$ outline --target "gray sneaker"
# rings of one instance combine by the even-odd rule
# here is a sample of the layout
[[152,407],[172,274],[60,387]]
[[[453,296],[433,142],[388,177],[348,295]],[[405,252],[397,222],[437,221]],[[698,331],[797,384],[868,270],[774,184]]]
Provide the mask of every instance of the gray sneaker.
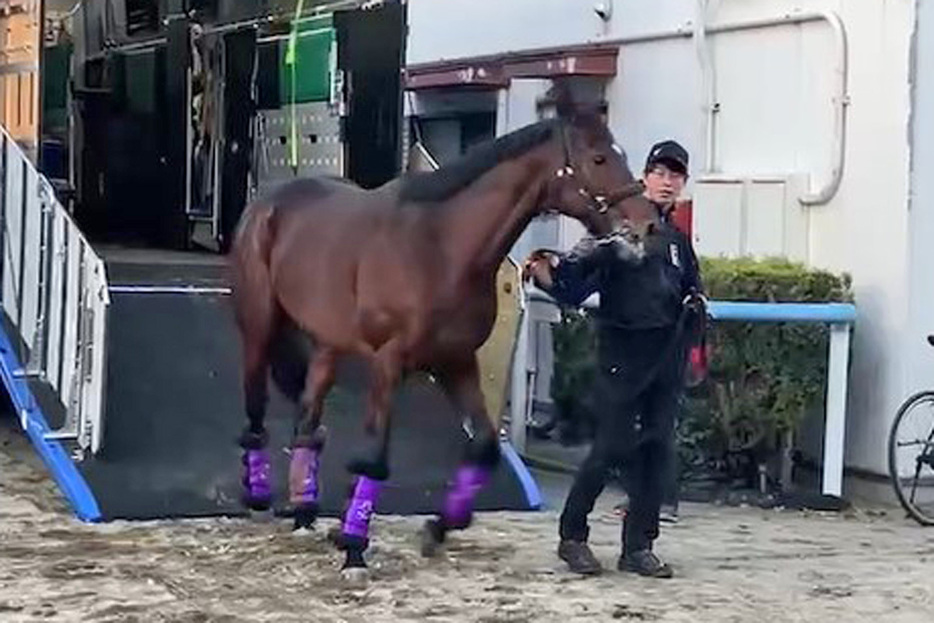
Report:
[[648,549],[645,549],[627,553],[619,558],[617,565],[618,570],[632,572],[648,577],[668,579],[673,577],[673,571],[670,566],[659,559],[655,553]]
[[595,575],[602,572],[602,565],[596,558],[586,542],[570,540],[564,540],[559,544],[558,551],[558,556],[568,564],[569,568],[572,572],[584,575]]
[[677,506],[671,505],[665,505],[661,507],[659,515],[659,520],[664,523],[676,524],[678,521],[678,511]]

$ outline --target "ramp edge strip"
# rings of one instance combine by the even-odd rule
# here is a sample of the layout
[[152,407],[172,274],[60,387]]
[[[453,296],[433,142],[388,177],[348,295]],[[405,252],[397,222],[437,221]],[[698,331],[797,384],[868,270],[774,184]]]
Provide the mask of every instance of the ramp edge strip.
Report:
[[543,501],[542,495],[537,483],[525,463],[510,443],[506,441],[501,441],[500,446],[503,454],[519,481],[525,494],[526,499],[529,506],[532,510],[541,510]]
[[170,286],[148,285],[110,285],[107,290],[112,294],[177,294],[188,295],[192,294],[225,295],[231,295],[233,290],[229,287],[219,286]]
[[78,518],[88,522],[99,522],[102,517],[97,501],[87,483],[72,460],[58,441],[46,439],[46,435],[51,432],[45,417],[26,381],[22,376],[22,367],[15,354],[11,343],[5,331],[0,327],[0,373],[23,428]]

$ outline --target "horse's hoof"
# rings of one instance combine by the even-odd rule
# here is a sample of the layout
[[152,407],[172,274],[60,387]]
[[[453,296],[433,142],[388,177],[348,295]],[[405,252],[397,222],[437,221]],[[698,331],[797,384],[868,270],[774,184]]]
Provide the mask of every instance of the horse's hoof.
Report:
[[301,529],[312,530],[316,521],[318,513],[318,509],[316,505],[300,505],[295,508],[293,530],[299,530]]
[[435,556],[445,540],[445,532],[443,527],[438,520],[427,520],[425,523],[421,532],[421,554],[423,557],[430,558]]
[[348,567],[341,570],[341,579],[348,584],[353,585],[365,585],[368,581],[370,577],[370,570],[366,567]]
[[365,476],[376,481],[386,481],[389,477],[389,468],[387,462],[382,460],[374,460],[366,458],[356,458],[348,461],[347,468],[350,473],[360,476]]
[[244,496],[242,501],[245,507],[251,511],[258,512],[266,512],[271,508],[272,502],[271,498],[252,496],[248,494]]
[[369,576],[369,571],[363,556],[364,550],[358,547],[351,547],[346,549],[345,561],[341,569],[341,575],[343,579],[355,581],[365,581]]

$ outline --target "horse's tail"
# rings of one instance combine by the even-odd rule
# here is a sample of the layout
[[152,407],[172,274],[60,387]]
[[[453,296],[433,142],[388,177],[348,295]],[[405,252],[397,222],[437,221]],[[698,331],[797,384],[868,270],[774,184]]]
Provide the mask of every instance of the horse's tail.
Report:
[[274,206],[264,202],[255,202],[248,205],[242,214],[233,237],[228,258],[236,320],[242,332],[257,332],[271,326],[275,304],[269,262],[272,243],[271,220],[274,210]]
[[298,402],[304,389],[304,384],[310,353],[310,342],[296,326],[286,318],[279,308],[273,288],[270,266],[271,251],[274,241],[273,215],[275,209],[273,203],[258,201],[249,205],[241,216],[231,247],[230,259],[236,319],[242,333],[269,331],[267,357],[273,382],[290,401]]

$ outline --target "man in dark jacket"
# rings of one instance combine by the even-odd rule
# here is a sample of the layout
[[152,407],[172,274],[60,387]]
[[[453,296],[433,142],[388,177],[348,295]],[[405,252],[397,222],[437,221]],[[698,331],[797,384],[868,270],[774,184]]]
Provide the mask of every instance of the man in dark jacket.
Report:
[[687,179],[688,153],[675,141],[662,141],[651,148],[645,167],[647,197],[655,203],[663,217],[661,227],[646,240],[645,257],[638,264],[617,248],[613,237],[598,240],[587,236],[567,254],[530,262],[527,269],[539,286],[564,305],[577,306],[596,291],[601,301],[595,319],[598,329],[597,432],[589,455],[580,468],[561,514],[559,555],[575,573],[594,574],[603,570],[587,544],[589,533],[587,519],[612,470],[619,467],[630,502],[623,522],[622,551],[617,568],[653,577],[672,577],[672,569],[655,555],[652,544],[659,534],[659,512],[673,454],[674,427],[683,387],[688,337],[706,315],[697,261],[690,240],[667,221],[668,211]]

